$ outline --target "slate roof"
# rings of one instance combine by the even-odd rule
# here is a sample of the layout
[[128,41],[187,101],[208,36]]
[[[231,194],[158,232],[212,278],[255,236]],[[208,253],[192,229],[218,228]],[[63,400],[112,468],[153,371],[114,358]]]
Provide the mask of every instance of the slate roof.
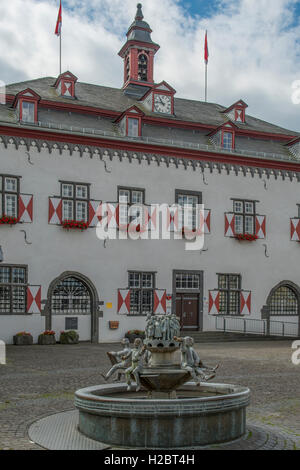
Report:
[[[134,104],[140,107],[146,115],[150,115],[157,116],[157,114],[147,111],[141,103],[124,95],[123,91],[119,89],[77,82],[76,87],[76,100],[72,100],[59,96],[53,86],[57,78],[49,77],[12,84],[7,86],[7,94],[15,94],[27,88],[30,88],[41,96],[42,99],[67,103],[74,102],[79,105],[102,108],[103,109],[116,111],[121,113]],[[217,104],[179,98],[175,98],[175,116],[171,116],[170,119],[201,123],[215,126],[219,126],[228,120],[227,116],[220,113],[228,108]],[[246,123],[235,123],[239,128],[261,132],[266,132],[278,134],[297,135],[297,133],[256,118],[246,114]]]
[[[57,78],[49,77],[7,85],[6,90],[8,95],[15,95],[28,87],[40,95],[43,100],[86,106],[122,113],[133,105],[137,106],[148,116],[157,116],[157,114],[147,110],[142,103],[131,97],[124,95],[123,90],[79,82],[76,83],[76,99],[65,98],[58,95],[53,86]],[[175,98],[175,115],[168,118],[174,121],[185,121],[193,123],[199,123],[217,127],[229,120],[228,116],[221,112],[229,108],[217,104],[179,98]],[[39,108],[39,122],[50,123],[94,129],[110,133],[120,137],[119,131],[112,117],[111,119],[74,113]],[[213,147],[212,143],[207,136],[209,130],[195,131],[147,124],[143,126],[143,136],[150,138],[196,143]],[[250,139],[237,136],[236,143],[236,150],[273,153],[280,155],[284,158],[292,158],[288,148],[281,142],[270,140]],[[300,134],[264,121],[246,114],[246,123],[234,123],[237,127],[252,131],[290,135],[291,139]],[[16,112],[8,105],[1,105],[0,110],[0,122],[16,123]]]

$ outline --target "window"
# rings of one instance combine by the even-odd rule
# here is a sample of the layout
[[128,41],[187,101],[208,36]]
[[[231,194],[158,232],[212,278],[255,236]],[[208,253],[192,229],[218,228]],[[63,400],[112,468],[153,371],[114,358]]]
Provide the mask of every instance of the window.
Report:
[[89,184],[71,183],[61,183],[62,210],[62,220],[71,220],[82,221],[87,222],[88,218],[89,189]]
[[25,122],[30,123],[34,123],[35,121],[35,108],[36,104],[33,102],[26,101],[22,101],[20,105],[22,108],[22,112],[21,117],[22,115],[22,121]]
[[58,283],[54,289],[51,298],[51,312],[54,314],[91,314],[91,295],[89,290],[85,284],[80,280],[74,277],[67,277]]
[[223,274],[218,274],[218,288],[220,292],[220,303],[219,308],[220,314],[227,315],[240,315],[240,303],[241,281],[241,275]]
[[222,141],[222,146],[224,149],[231,150],[234,148],[233,139],[233,133],[231,132],[225,131],[223,132]]
[[9,313],[22,314],[26,313],[26,301],[27,279],[27,268],[22,266],[14,266],[7,265],[3,266],[0,266],[0,313],[6,314]]
[[[119,214],[119,221],[120,225],[127,225],[136,219],[138,223],[142,223],[143,211],[142,207],[145,201],[145,192],[143,189],[125,188],[120,187],[118,190]],[[128,217],[128,207],[133,206],[137,206],[130,209],[130,217]]]
[[126,75],[126,83],[129,80],[130,76],[130,60],[129,56],[128,56],[125,63]]
[[200,290],[200,278],[199,274],[185,273],[176,273],[176,290],[184,289],[185,290]]
[[19,178],[15,177],[8,176],[2,175],[4,176],[0,176],[0,194],[1,198],[0,203],[0,213],[7,216],[18,218],[18,210],[19,188]]
[[147,81],[147,77],[148,61],[146,54],[140,54],[138,58],[138,80],[141,81]]
[[139,119],[133,118],[129,118],[128,116],[128,130],[127,135],[130,137],[139,137]]
[[235,215],[235,234],[250,234],[255,235],[255,217],[256,203],[253,201],[237,200],[233,200],[233,211]]
[[199,204],[201,204],[202,200],[202,194],[200,193],[186,191],[176,190],[175,195],[175,203],[182,207],[182,226],[192,230],[196,230],[198,221],[197,206]]
[[235,111],[235,120],[236,122],[240,122],[244,123],[245,121],[245,108],[235,108],[234,113]]
[[298,315],[298,302],[297,297],[293,290],[286,286],[282,286],[277,289],[273,294],[271,298],[270,305],[270,315]]
[[130,295],[130,314],[135,315],[146,315],[153,312],[153,302],[155,283],[155,273],[139,272],[129,272],[129,287],[131,292]]

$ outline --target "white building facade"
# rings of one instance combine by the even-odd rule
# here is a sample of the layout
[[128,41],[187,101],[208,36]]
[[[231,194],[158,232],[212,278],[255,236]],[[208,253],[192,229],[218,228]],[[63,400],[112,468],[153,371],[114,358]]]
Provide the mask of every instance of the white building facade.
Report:
[[[297,261],[300,237],[299,204],[300,158],[297,134],[251,117],[246,111],[248,105],[241,100],[227,108],[219,105],[174,98],[175,90],[165,82],[155,84],[153,80],[154,56],[160,46],[152,42],[149,25],[144,22],[140,6],[120,54],[124,61],[124,84],[121,90],[80,83],[72,73],[66,72],[56,79],[49,77],[11,85],[6,89],[6,104],[0,106],[0,185],[1,203],[0,236],[3,258],[0,264],[0,339],[9,344],[17,332],[28,331],[36,338],[45,329],[54,329],[58,341],[60,331],[77,330],[82,341],[105,342],[119,341],[128,330],[144,330],[146,315],[173,311],[179,315],[183,331],[213,331],[221,320],[253,320],[253,329],[276,327],[275,321],[285,322],[284,328],[299,333],[300,305],[300,271]],[[196,204],[204,204],[205,232],[203,250],[191,251],[186,249],[187,239],[171,239],[102,240],[97,237],[97,224],[101,222],[100,209],[108,201],[114,209],[123,205],[180,204],[194,214]],[[119,229],[121,208],[114,222]],[[75,228],[76,222],[83,223],[82,229]]]

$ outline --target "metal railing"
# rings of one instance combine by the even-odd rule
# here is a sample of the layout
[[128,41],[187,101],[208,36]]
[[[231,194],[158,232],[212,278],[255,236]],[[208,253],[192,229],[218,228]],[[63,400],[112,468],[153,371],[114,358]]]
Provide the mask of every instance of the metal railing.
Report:
[[[273,159],[285,161],[300,161],[293,154],[288,155],[266,152],[261,152],[252,150],[232,149],[227,149],[214,145],[209,145],[193,142],[188,142],[177,139],[169,139],[141,136],[137,137],[123,136],[116,132],[108,131],[86,127],[69,126],[65,124],[61,124],[39,121],[38,120],[37,125],[39,127],[56,130],[65,131],[89,135],[113,138],[119,140],[123,140],[132,141],[169,146],[174,147],[174,146],[187,149],[208,151],[209,153],[215,152],[227,154],[234,154],[244,156],[252,156],[261,159]],[[22,122],[22,124],[32,125],[31,124]]]
[[299,337],[299,324],[292,322],[273,320],[251,319],[247,318],[230,316],[216,316],[215,321],[215,328],[224,332],[231,332],[264,336],[294,337]]

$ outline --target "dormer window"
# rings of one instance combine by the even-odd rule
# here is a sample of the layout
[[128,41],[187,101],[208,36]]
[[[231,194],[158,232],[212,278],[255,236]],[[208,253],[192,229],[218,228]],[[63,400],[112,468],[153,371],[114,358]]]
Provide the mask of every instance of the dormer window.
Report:
[[138,137],[139,135],[139,119],[128,117],[127,124],[127,135],[130,137]]
[[209,136],[216,147],[220,147],[226,150],[230,151],[234,149],[235,147],[235,134],[237,127],[232,122],[228,121],[228,122],[219,127],[210,133]]
[[119,118],[114,122],[118,123],[120,132],[124,136],[132,137],[137,138],[141,136],[142,122],[142,118],[144,114],[138,107],[132,106],[119,116]]
[[232,150],[234,147],[234,133],[231,131],[224,130],[222,133],[222,148],[229,150]]
[[31,89],[27,89],[17,94],[14,100],[12,107],[16,108],[18,113],[19,121],[25,123],[29,124],[33,124],[37,123],[38,119],[38,103],[40,100],[40,96]]
[[34,123],[35,121],[35,103],[33,102],[23,100],[20,105],[20,119],[22,122],[29,123]]
[[228,108],[226,110],[222,111],[222,113],[227,115],[230,120],[239,123],[245,123],[245,111],[248,106],[243,100],[240,100],[232,105]]
[[58,77],[54,85],[59,95],[66,98],[75,98],[75,86],[77,81],[77,77],[70,72],[65,72]]

